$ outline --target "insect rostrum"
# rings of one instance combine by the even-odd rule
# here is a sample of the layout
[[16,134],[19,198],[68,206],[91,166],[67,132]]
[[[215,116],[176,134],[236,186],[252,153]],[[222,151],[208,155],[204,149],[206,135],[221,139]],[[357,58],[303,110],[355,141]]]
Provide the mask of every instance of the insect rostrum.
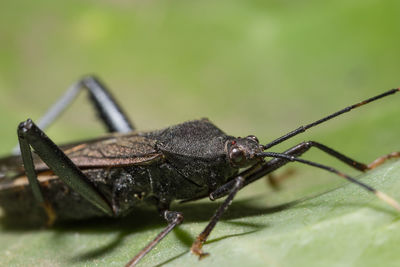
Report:
[[[144,132],[136,130],[124,112],[103,84],[96,78],[89,76],[84,78],[69,88],[66,93],[48,112],[37,125],[29,119],[18,126],[18,137],[21,153],[0,159],[0,203],[8,216],[30,213],[38,217],[44,214],[49,226],[57,220],[68,220],[104,216],[120,217],[135,212],[135,207],[142,205],[153,205],[169,225],[126,265],[133,266],[143,257],[175,227],[183,222],[184,214],[169,209],[170,203],[175,200],[189,201],[207,197],[213,200],[224,196],[228,196],[212,217],[209,224],[193,243],[191,252],[201,258],[209,254],[203,252],[202,247],[209,235],[240,189],[290,162],[296,162],[323,169],[360,186],[400,211],[400,206],[394,199],[332,167],[298,158],[313,147],[331,156],[360,171],[365,171],[376,167],[388,159],[400,157],[400,153],[394,152],[380,158],[369,165],[356,161],[325,145],[313,141],[303,142],[281,153],[270,151],[272,147],[326,121],[373,101],[397,93],[400,89],[393,89],[379,95],[345,108],[307,125],[302,126],[264,145],[260,144],[256,136],[251,135],[241,138],[228,135],[206,119],[190,121],[160,130]],[[82,89],[86,89],[97,112],[110,133],[102,137],[68,145],[57,146],[42,130],[54,120]]]

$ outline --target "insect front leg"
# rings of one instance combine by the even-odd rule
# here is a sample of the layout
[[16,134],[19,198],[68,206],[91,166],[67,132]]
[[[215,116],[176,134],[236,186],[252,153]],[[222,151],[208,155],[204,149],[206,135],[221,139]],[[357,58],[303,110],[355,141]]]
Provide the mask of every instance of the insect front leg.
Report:
[[51,170],[68,186],[101,210],[106,214],[111,216],[114,214],[110,204],[106,202],[102,195],[95,189],[78,167],[65,155],[63,151],[48,138],[43,131],[39,128],[29,119],[26,121],[21,123],[18,128],[18,138],[21,151],[21,155],[26,173],[35,198],[40,203],[44,206],[48,217],[48,223],[51,224],[55,218],[55,214],[51,208],[50,203],[44,198],[36,173],[32,157],[31,146],[36,153]]
[[[255,165],[241,173],[242,176],[246,177],[243,187],[269,174],[283,166],[287,164],[290,161],[279,158],[276,158],[269,161],[261,163],[262,164]],[[215,200],[225,196],[229,194],[229,193],[235,185],[235,180],[233,179],[218,188],[209,195],[210,200]],[[285,151],[284,154],[298,157],[300,156],[311,148],[308,142],[303,142]]]
[[[307,141],[309,142],[304,142],[299,145],[302,146],[307,150],[302,153],[304,153],[313,147],[317,148],[321,151],[326,153],[331,156],[341,161],[350,167],[364,172],[375,168],[382,164],[388,160],[394,158],[400,158],[400,152],[393,152],[378,158],[369,164],[368,165],[357,161],[323,144],[313,141]],[[278,182],[276,178],[275,182],[273,176],[268,176],[271,185],[275,188],[278,186]]]
[[234,179],[234,185],[228,195],[228,196],[223,203],[217,210],[214,214],[209,223],[196,239],[191,248],[191,252],[196,255],[201,259],[209,255],[208,253],[204,253],[202,249],[203,244],[204,244],[211,232],[214,228],[222,215],[227,209],[229,207],[238,191],[244,186],[244,181],[245,181],[244,177],[240,175]]
[[390,159],[395,158],[400,158],[400,152],[393,152],[386,155],[380,157],[375,160],[369,164],[367,166],[369,170],[377,167],[385,162]]
[[263,152],[258,155],[262,155],[264,157],[281,158],[293,162],[298,162],[307,165],[322,169],[335,174],[342,178],[363,188],[369,192],[374,194],[377,197],[400,212],[400,204],[394,199],[382,192],[377,190],[370,186],[350,176],[331,167],[318,163],[298,158],[294,156],[289,156],[283,153],[267,152]]
[[135,256],[130,262],[126,264],[126,267],[132,267],[134,266],[149,252],[170,232],[178,225],[182,223],[184,218],[182,213],[174,211],[171,211],[167,209],[162,209],[160,212],[161,216],[168,222],[168,224],[164,230],[158,234],[156,238],[154,239]]
[[224,196],[228,195],[223,203],[214,214],[209,223],[200,235],[196,239],[191,248],[191,252],[201,258],[209,254],[202,252],[202,247],[205,242],[222,215],[227,209],[238,191],[245,186],[253,182],[274,171],[290,162],[298,162],[322,169],[334,173],[343,178],[362,187],[366,190],[374,194],[379,198],[396,209],[400,211],[400,205],[393,199],[387,195],[331,167],[298,158],[312,147],[316,147],[352,167],[358,170],[363,171],[374,168],[378,164],[382,164],[385,160],[396,157],[400,157],[400,152],[395,152],[379,158],[369,165],[364,164],[354,160],[326,146],[316,142],[311,141],[301,143],[293,147],[282,153],[265,152],[261,153],[264,156],[272,157],[273,159],[245,170],[236,177],[220,187],[209,195],[210,200],[214,200]]
[[[224,202],[215,212],[209,223],[200,235],[196,239],[191,248],[191,252],[196,255],[201,259],[209,254],[203,252],[202,247],[206,241],[222,215],[225,212],[232,202],[237,192],[246,185],[272,172],[286,164],[288,160],[277,158],[252,167],[244,171],[217,189],[208,196],[212,200],[228,195]],[[310,148],[304,143],[300,144],[283,152],[290,155],[300,156]]]
[[[307,142],[303,142],[287,150],[282,154],[298,157],[304,154],[310,149],[314,147],[327,154],[341,161],[350,167],[363,172],[370,170],[384,163],[386,160],[394,158],[400,158],[400,152],[393,152],[378,158],[369,164],[365,164],[349,157],[323,144],[313,141],[309,141]],[[271,160],[255,166],[245,171],[244,174],[246,178],[244,185],[245,186],[269,174],[291,161],[289,161],[282,158],[275,158]],[[230,181],[210,194],[210,199],[213,200],[226,196],[234,185],[234,181]]]

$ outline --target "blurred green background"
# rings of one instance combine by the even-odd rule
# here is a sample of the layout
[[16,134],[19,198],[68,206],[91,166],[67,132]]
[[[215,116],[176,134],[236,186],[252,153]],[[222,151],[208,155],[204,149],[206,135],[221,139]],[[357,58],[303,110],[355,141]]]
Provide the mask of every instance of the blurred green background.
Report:
[[[31,3],[26,1],[4,2],[0,12],[0,111],[1,139],[0,154],[7,154],[16,143],[16,125],[29,117],[37,120],[64,92],[68,86],[86,74],[96,74],[107,84],[140,130],[157,129],[189,120],[207,117],[227,133],[238,136],[253,134],[265,143],[303,124],[308,123],[348,105],[400,85],[399,62],[400,23],[397,18],[400,7],[399,1],[369,1],[205,1],[72,1],[64,2],[42,1]],[[366,162],[382,154],[399,149],[398,137],[400,132],[398,96],[394,96],[345,115],[279,146],[273,149],[279,151],[305,140],[317,140]],[[86,98],[82,95],[62,117],[46,133],[58,143],[98,136],[104,132]],[[336,162],[319,154],[314,157],[310,158],[330,163]],[[315,173],[307,167],[305,172]]]
[[[0,154],[7,154],[16,144],[16,125],[27,118],[38,119],[63,93],[68,86],[86,74],[96,74],[103,79],[140,130],[156,129],[188,120],[207,117],[227,133],[239,136],[254,134],[264,143],[306,123],[313,121],[343,107],[400,85],[400,42],[399,1],[360,0],[312,1],[125,1],[27,1],[2,1],[0,11],[0,115],[1,139]],[[394,96],[348,114],[274,148],[277,152],[305,140],[319,141],[367,163],[380,155],[400,149],[399,96]],[[81,97],[47,132],[57,143],[97,136],[103,131],[85,97]],[[341,181],[316,170],[296,166],[298,178],[289,181],[283,185],[283,193],[275,195],[277,204],[284,199],[294,199],[321,188],[331,188]],[[312,152],[305,157],[333,165],[354,174],[351,170],[320,153]],[[270,190],[258,185],[244,191],[242,196],[250,196],[256,191],[264,192]]]

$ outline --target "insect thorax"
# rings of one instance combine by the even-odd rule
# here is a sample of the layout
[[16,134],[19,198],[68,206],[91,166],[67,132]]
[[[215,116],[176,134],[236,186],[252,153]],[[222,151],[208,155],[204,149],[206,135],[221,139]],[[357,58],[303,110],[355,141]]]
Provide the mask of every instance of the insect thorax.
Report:
[[167,128],[160,131],[143,134],[147,137],[157,141],[156,150],[163,156],[161,161],[152,164],[139,166],[138,165],[113,169],[110,174],[113,181],[112,198],[114,209],[123,214],[137,205],[150,201],[169,203],[175,199],[189,199],[206,195],[221,185],[230,177],[238,171],[228,163],[224,148],[226,141],[232,139],[207,120],[201,120],[188,122]]

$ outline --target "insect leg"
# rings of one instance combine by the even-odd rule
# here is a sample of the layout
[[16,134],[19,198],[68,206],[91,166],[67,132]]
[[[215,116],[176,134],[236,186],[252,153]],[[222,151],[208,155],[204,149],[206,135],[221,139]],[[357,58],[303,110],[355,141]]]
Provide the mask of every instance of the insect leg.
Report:
[[[220,187],[209,195],[210,199],[214,200],[223,196],[228,195],[228,196],[223,203],[217,210],[204,230],[196,239],[192,246],[191,251],[200,258],[209,255],[202,251],[202,247],[221,216],[226,210],[231,203],[236,193],[243,187],[272,172],[286,164],[294,161],[329,171],[336,174],[345,179],[362,187],[368,191],[374,194],[380,199],[400,211],[400,204],[392,198],[382,192],[375,189],[331,167],[298,158],[296,158],[306,152],[311,147],[310,142],[303,142],[296,146],[291,148],[283,153],[263,152],[259,156],[270,157],[274,159],[252,167],[244,171],[230,181]],[[398,157],[399,153],[396,152],[380,158],[376,161],[380,162],[392,157]],[[340,153],[333,150],[335,153],[328,153],[331,154],[337,153],[342,156],[337,158],[345,162],[353,163],[353,161]],[[352,167],[357,169],[357,165]]]
[[373,169],[382,164],[387,160],[394,158],[400,158],[400,152],[393,152],[378,158],[371,163],[367,165],[354,160],[333,149],[322,144],[314,141],[310,141],[305,143],[305,146],[310,147],[315,147],[328,154],[338,159],[349,166],[356,169],[361,171],[365,171]]
[[[302,144],[308,149],[312,147],[318,148],[320,150],[338,159],[347,165],[351,167],[360,171],[367,171],[377,167],[382,164],[387,160],[394,158],[400,158],[400,152],[393,152],[389,154],[380,157],[375,160],[371,163],[367,165],[359,162],[329,147],[317,142],[313,141],[309,141]],[[270,183],[274,188],[278,188],[278,182],[271,174],[268,178]]]
[[81,80],[81,85],[89,91],[90,99],[93,103],[100,117],[106,126],[109,132],[121,132],[126,133],[134,130],[134,126],[128,118],[126,114],[118,104],[104,84],[100,80],[93,76],[87,76]]
[[[215,212],[209,223],[200,235],[196,239],[191,248],[191,252],[199,257],[201,259],[209,254],[202,252],[202,247],[211,232],[224,212],[227,210],[237,192],[246,185],[272,172],[288,163],[288,160],[277,158],[258,165],[256,165],[244,171],[237,176],[220,187],[209,195],[210,200],[214,200],[222,197],[228,195],[228,196],[220,207]],[[308,150],[309,148],[302,143],[283,152],[289,155],[299,156]]]
[[[344,163],[349,166],[360,171],[366,171],[374,168],[381,164],[387,160],[392,158],[396,158],[400,157],[400,152],[394,152],[384,156],[380,157],[371,163],[367,165],[363,163],[357,161],[335,150],[320,143],[313,141],[309,141],[307,142],[303,142],[282,153],[284,154],[297,157],[300,156],[306,152],[311,148],[314,147],[336,158]],[[253,167],[245,171],[243,174],[246,178],[244,186],[245,186],[276,170],[284,165],[289,162],[281,158],[276,158],[269,161]],[[220,187],[216,190],[210,194],[210,199],[214,200],[227,195],[230,190],[235,182],[231,181]]]
[[371,163],[367,165],[368,169],[373,169],[384,163],[387,160],[394,158],[400,158],[400,152],[393,152],[386,155],[380,157],[375,160]]
[[38,127],[44,129],[52,123],[71,103],[82,89],[87,89],[89,94],[89,98],[97,111],[102,121],[106,126],[109,132],[128,132],[133,130],[134,128],[127,116],[123,111],[104,84],[97,78],[93,76],[86,76],[76,83],[70,86],[65,93],[46,113],[38,122]]
[[[40,118],[37,124],[39,128],[43,130],[53,123],[70,104],[74,100],[75,100],[79,92],[83,89],[87,89],[89,93],[89,98],[97,111],[99,116],[109,132],[129,132],[134,130],[134,126],[128,118],[120,106],[113,97],[105,85],[97,78],[93,76],[87,76],[70,86],[67,90],[56,103],[52,105],[42,118]],[[13,150],[13,154],[19,154],[20,152],[17,146]]]
[[50,204],[44,197],[40,187],[38,179],[36,174],[32,157],[31,146],[36,153],[57,176],[71,188],[105,213],[111,216],[113,212],[109,204],[104,199],[101,194],[97,192],[95,188],[88,181],[86,177],[74,163],[64,154],[60,148],[56,145],[29,119],[26,121],[21,123],[18,128],[18,138],[21,151],[21,155],[29,182],[33,192],[34,196],[38,202],[43,204],[49,217],[49,223],[51,223],[54,218],[54,212],[49,211]]
[[269,157],[285,159],[293,162],[297,162],[312,166],[318,168],[334,173],[350,182],[358,185],[362,187],[366,190],[376,195],[380,199],[399,211],[400,211],[400,204],[395,200],[382,192],[375,189],[370,186],[359,181],[329,166],[306,160],[287,155],[282,153],[267,152],[263,152],[259,154],[265,157]]
[[202,249],[203,244],[204,244],[211,232],[214,228],[222,215],[225,212],[232,202],[236,194],[244,185],[245,178],[241,176],[239,176],[234,179],[235,183],[227,197],[223,203],[217,210],[214,214],[209,223],[196,239],[192,245],[191,252],[196,255],[201,259],[210,254],[204,253]]
[[168,224],[166,228],[161,232],[157,235],[157,237],[153,240],[134,257],[130,262],[126,264],[126,267],[132,267],[134,266],[149,252],[171,231],[178,225],[181,224],[184,218],[182,213],[173,211],[165,210],[161,212],[163,217],[167,220]]
[[265,145],[264,148],[267,149],[276,145],[299,134],[304,132],[310,128],[311,128],[327,121],[336,117],[340,115],[348,112],[354,109],[362,106],[369,103],[387,96],[392,95],[400,91],[400,88],[395,88],[376,96],[370,98],[342,109],[325,117],[309,124],[300,127],[284,135]]

